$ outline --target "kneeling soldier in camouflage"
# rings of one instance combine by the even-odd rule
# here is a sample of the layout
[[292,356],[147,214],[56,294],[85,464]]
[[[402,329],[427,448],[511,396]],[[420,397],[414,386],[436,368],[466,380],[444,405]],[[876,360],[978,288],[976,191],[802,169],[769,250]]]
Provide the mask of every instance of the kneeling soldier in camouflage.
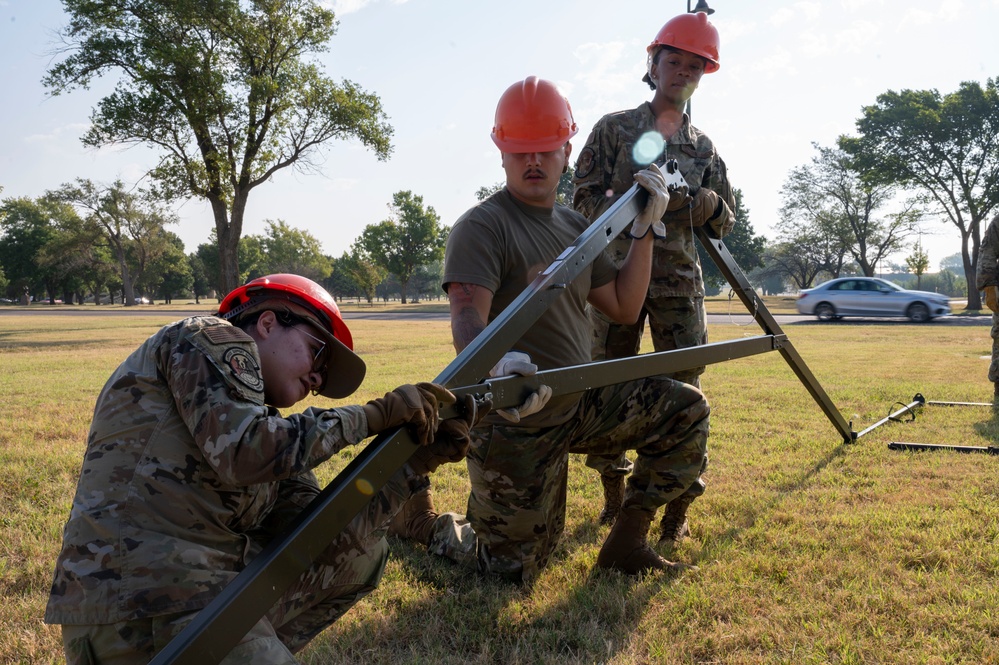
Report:
[[466,401],[466,418],[438,422],[438,408],[456,400],[448,390],[431,383],[405,385],[365,405],[325,409],[312,407],[284,418],[279,411],[313,394],[339,399],[354,393],[365,375],[365,364],[352,350],[352,338],[331,296],[315,282],[296,275],[280,274],[256,279],[226,295],[216,316],[194,316],[163,327],[127,358],[112,375],[99,397],[45,616],[46,622],[61,624],[68,663],[145,663],[166,646],[320,491],[312,469],[343,448],[389,428],[407,426],[422,446],[342,533],[332,534],[327,548],[222,662],[295,663],[293,655],[378,585],[387,557],[386,527],[408,497],[429,485],[426,475],[447,459],[461,459],[468,444],[468,431],[484,413]]

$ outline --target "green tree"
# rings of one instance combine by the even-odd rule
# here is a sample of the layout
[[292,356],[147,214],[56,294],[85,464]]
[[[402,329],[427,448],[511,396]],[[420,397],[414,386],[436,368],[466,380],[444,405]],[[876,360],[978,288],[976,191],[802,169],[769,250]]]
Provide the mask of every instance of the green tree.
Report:
[[200,304],[200,300],[202,296],[207,296],[211,290],[211,286],[208,279],[204,263],[196,252],[187,254],[187,260],[192,278],[191,289],[193,293],[196,304]]
[[424,207],[423,198],[407,190],[393,194],[393,201],[389,206],[392,216],[378,224],[366,226],[358,243],[370,261],[383,268],[398,279],[401,293],[401,303],[406,304],[408,283],[419,267],[442,259],[447,231],[440,223],[440,219],[433,207]]
[[947,256],[940,260],[939,267],[940,271],[949,270],[956,273],[960,273],[963,272],[963,261],[962,254],[960,252]]
[[763,263],[766,268],[761,276],[769,278],[777,276],[786,281],[790,281],[799,289],[810,288],[818,276],[825,273],[837,278],[844,269],[847,250],[838,234],[831,234],[826,231],[825,224],[815,227],[800,223],[786,223],[781,225],[778,237],[774,243],[768,245],[764,253]]
[[53,201],[45,197],[37,199],[21,197],[5,199],[0,206],[0,260],[9,281],[9,297],[18,298],[25,292],[33,296],[40,296],[42,292],[48,292],[50,300],[54,298],[56,286],[56,274],[51,264],[39,261],[40,254],[56,235],[57,227],[53,220]]
[[164,232],[164,238],[165,242],[162,249],[146,269],[145,276],[141,285],[145,294],[149,296],[151,300],[156,297],[162,299],[165,304],[171,304],[174,297],[189,295],[193,284],[193,277],[190,263],[186,260],[183,243],[179,236],[171,232]]
[[167,249],[164,225],[177,222],[176,217],[161,211],[153,195],[147,192],[130,193],[120,180],[107,187],[97,185],[86,179],[77,179],[75,184],[66,184],[51,194],[56,198],[73,205],[84,213],[86,221],[103,236],[116,260],[122,287],[125,307],[134,304],[136,283],[141,285],[145,269]]
[[52,235],[35,257],[39,267],[52,274],[62,292],[62,298],[65,303],[83,302],[86,288],[94,285],[96,277],[104,274],[108,267],[110,258],[101,234],[91,225],[81,218],[70,204],[46,197],[53,224]]
[[881,217],[877,212],[893,201],[897,187],[891,184],[875,184],[864,180],[855,160],[842,149],[825,148],[813,143],[813,147],[818,153],[809,164],[793,168],[782,189],[785,202],[782,208],[782,220],[794,220],[806,225],[823,226],[826,234],[840,237],[843,245],[866,276],[873,276],[877,263],[903,248],[904,240],[913,232],[918,214],[911,205],[903,206],[901,210]]
[[293,273],[307,277],[315,281],[320,282],[328,277],[332,269],[329,259],[323,254],[319,240],[307,231],[290,227],[287,223],[281,220],[273,221],[267,220],[266,224],[267,228],[261,242],[261,246],[268,273]]
[[929,267],[929,255],[922,249],[921,238],[918,239],[913,248],[913,253],[905,258],[906,266],[917,278],[916,287],[917,290],[921,289],[922,276]]
[[[249,235],[240,239],[238,250],[238,264],[241,268],[238,282],[242,284],[252,279],[269,274],[263,250],[263,240],[261,236]],[[205,278],[211,290],[214,290],[219,301],[229,292],[224,290],[222,276],[220,259],[216,232],[213,228],[210,233],[208,242],[200,244],[196,251],[196,255],[202,264]]]
[[326,50],[337,26],[333,11],[322,0],[274,0],[195,2],[168,0],[62,0],[71,20],[61,33],[67,56],[51,67],[42,81],[55,95],[89,85],[93,79],[116,71],[120,76],[115,91],[98,102],[82,142],[88,146],[146,144],[162,150],[161,162],[151,171],[164,197],[204,197],[212,207],[218,243],[220,292],[225,293],[239,285],[238,251],[249,193],[280,170],[294,165],[304,172],[317,169],[317,154],[332,139],[356,139],[382,159],[389,157],[391,130],[378,98],[349,81],[335,82],[310,58]]
[[[723,239],[726,246],[741,269],[747,274],[762,265],[766,239],[755,234],[749,218],[749,210],[743,203],[743,196],[740,189],[733,189],[736,200],[735,225],[732,231]],[[706,290],[715,295],[725,283],[725,278],[714,262],[698,243],[697,248],[702,268],[703,278]]]
[[916,90],[890,91],[878,96],[875,104],[864,108],[857,125],[859,137],[842,140],[841,146],[855,157],[866,178],[874,182],[902,185],[915,191],[919,201],[957,227],[961,235],[962,266],[968,286],[968,309],[981,309],[980,293],[974,288],[983,221],[988,220],[999,201],[999,79],[989,79],[984,87],[976,82],[962,82],[956,92],[944,95],[935,90]]
[[334,274],[341,274],[351,281],[360,291],[366,299],[368,304],[372,304],[376,294],[376,287],[383,282],[388,274],[386,269],[378,265],[368,257],[368,254],[359,243],[355,242],[350,251],[345,253],[335,263]]

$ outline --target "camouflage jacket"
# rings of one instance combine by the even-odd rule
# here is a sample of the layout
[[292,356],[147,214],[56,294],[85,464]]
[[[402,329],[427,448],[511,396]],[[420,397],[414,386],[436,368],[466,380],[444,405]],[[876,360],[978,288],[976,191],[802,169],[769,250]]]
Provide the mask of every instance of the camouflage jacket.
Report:
[[[608,114],[597,122],[578,158],[575,168],[573,207],[592,221],[607,209],[634,184],[634,174],[654,162],[662,165],[667,158],[676,159],[692,194],[702,187],[707,187],[721,196],[727,207],[711,229],[717,237],[724,237],[734,225],[735,198],[727,176],[726,166],[708,136],[691,125],[688,116],[684,113],[682,126],[664,145],[661,136],[655,132],[655,116],[648,102],[635,109]],[[656,239],[649,295],[653,297],[704,297],[704,288],[701,268],[690,225],[666,221],[666,239]],[[619,266],[626,255],[630,244],[626,229],[607,249]]]
[[980,292],[987,286],[999,286],[999,216],[996,216],[988,226],[982,240],[977,269],[976,287]]
[[101,624],[203,608],[246,565],[253,545],[278,533],[284,521],[304,507],[320,490],[311,469],[345,446],[362,441],[368,435],[366,417],[357,405],[329,410],[312,408],[285,418],[265,404],[257,345],[245,332],[216,317],[193,317],[168,325],[152,336],[117,368],[98,397],[79,480],[56,569],[44,620],[54,624]]

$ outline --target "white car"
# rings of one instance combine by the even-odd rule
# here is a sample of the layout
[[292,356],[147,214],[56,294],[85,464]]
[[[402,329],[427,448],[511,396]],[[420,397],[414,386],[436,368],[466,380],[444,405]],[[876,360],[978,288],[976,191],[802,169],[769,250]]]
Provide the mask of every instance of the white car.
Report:
[[827,281],[813,288],[800,291],[796,305],[799,313],[814,315],[821,321],[837,320],[845,316],[874,317],[906,317],[914,322],[927,322],[937,317],[950,315],[949,297],[936,293],[904,289],[884,279],[865,277],[844,277]]

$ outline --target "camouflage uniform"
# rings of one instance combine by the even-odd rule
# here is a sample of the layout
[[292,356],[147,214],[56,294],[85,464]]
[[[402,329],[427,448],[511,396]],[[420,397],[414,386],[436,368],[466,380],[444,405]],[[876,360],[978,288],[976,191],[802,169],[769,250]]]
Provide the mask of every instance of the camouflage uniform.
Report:
[[[118,653],[125,661],[146,662],[253,559],[254,555],[320,492],[312,469],[345,446],[358,443],[368,436],[367,420],[359,405],[333,409],[311,409],[286,417],[265,405],[259,355],[252,337],[220,318],[192,317],[164,327],[129,356],[110,377],[98,398],[80,477],[58,560],[44,620],[62,625],[69,662],[84,662],[89,648],[101,663]],[[387,554],[384,532],[387,522],[413,492],[427,483],[400,470],[280,600],[232,655],[235,663],[248,653],[277,653],[266,662],[293,662],[291,655],[378,584]]]
[[[727,207],[717,219],[709,223],[710,230],[717,238],[726,235],[734,224],[735,197],[728,179],[726,167],[708,136],[691,125],[686,113],[679,130],[663,144],[662,138],[655,130],[655,114],[647,101],[635,109],[608,114],[596,123],[575,165],[573,207],[592,221],[605,211],[635,183],[633,175],[653,161],[661,165],[668,159],[676,159],[692,195],[704,186],[719,194]],[[632,325],[616,324],[591,307],[590,316],[593,327],[592,359],[596,361],[638,355],[647,318],[655,351],[664,351],[706,344],[707,336],[702,273],[691,225],[675,221],[668,212],[664,218],[667,237],[656,241],[648,296],[638,321]],[[631,465],[623,456],[613,460],[589,456],[586,463],[606,475],[624,475]],[[630,244],[626,229],[607,247],[610,254],[619,265],[627,254]],[[697,367],[666,376],[700,387],[699,377],[705,367]],[[704,481],[700,477],[688,492],[696,496],[704,492]]]
[[[982,240],[977,269],[976,288],[980,291],[984,290],[986,286],[999,286],[999,216],[996,216],[988,226]],[[991,337],[993,341],[992,350],[992,356],[988,374],[989,381],[999,386],[999,313],[993,311],[992,320]]]
[[[519,582],[531,582],[548,561],[564,527],[569,451],[615,457],[625,450],[636,450],[638,457],[627,485],[624,504],[653,509],[679,495],[695,480],[704,462],[709,407],[697,388],[664,378],[649,378],[585,392],[566,401],[553,399],[544,410],[515,426],[491,413],[483,425],[473,431],[467,462],[472,487],[465,516],[447,512],[435,520],[428,550]],[[473,283],[489,288],[494,294],[490,322],[589,225],[583,217],[560,205],[549,211],[518,202],[504,189],[467,213],[451,230],[445,261],[444,282]],[[589,362],[589,323],[585,310],[588,291],[614,279],[606,257],[598,256],[513,347],[528,352],[541,370]]]

